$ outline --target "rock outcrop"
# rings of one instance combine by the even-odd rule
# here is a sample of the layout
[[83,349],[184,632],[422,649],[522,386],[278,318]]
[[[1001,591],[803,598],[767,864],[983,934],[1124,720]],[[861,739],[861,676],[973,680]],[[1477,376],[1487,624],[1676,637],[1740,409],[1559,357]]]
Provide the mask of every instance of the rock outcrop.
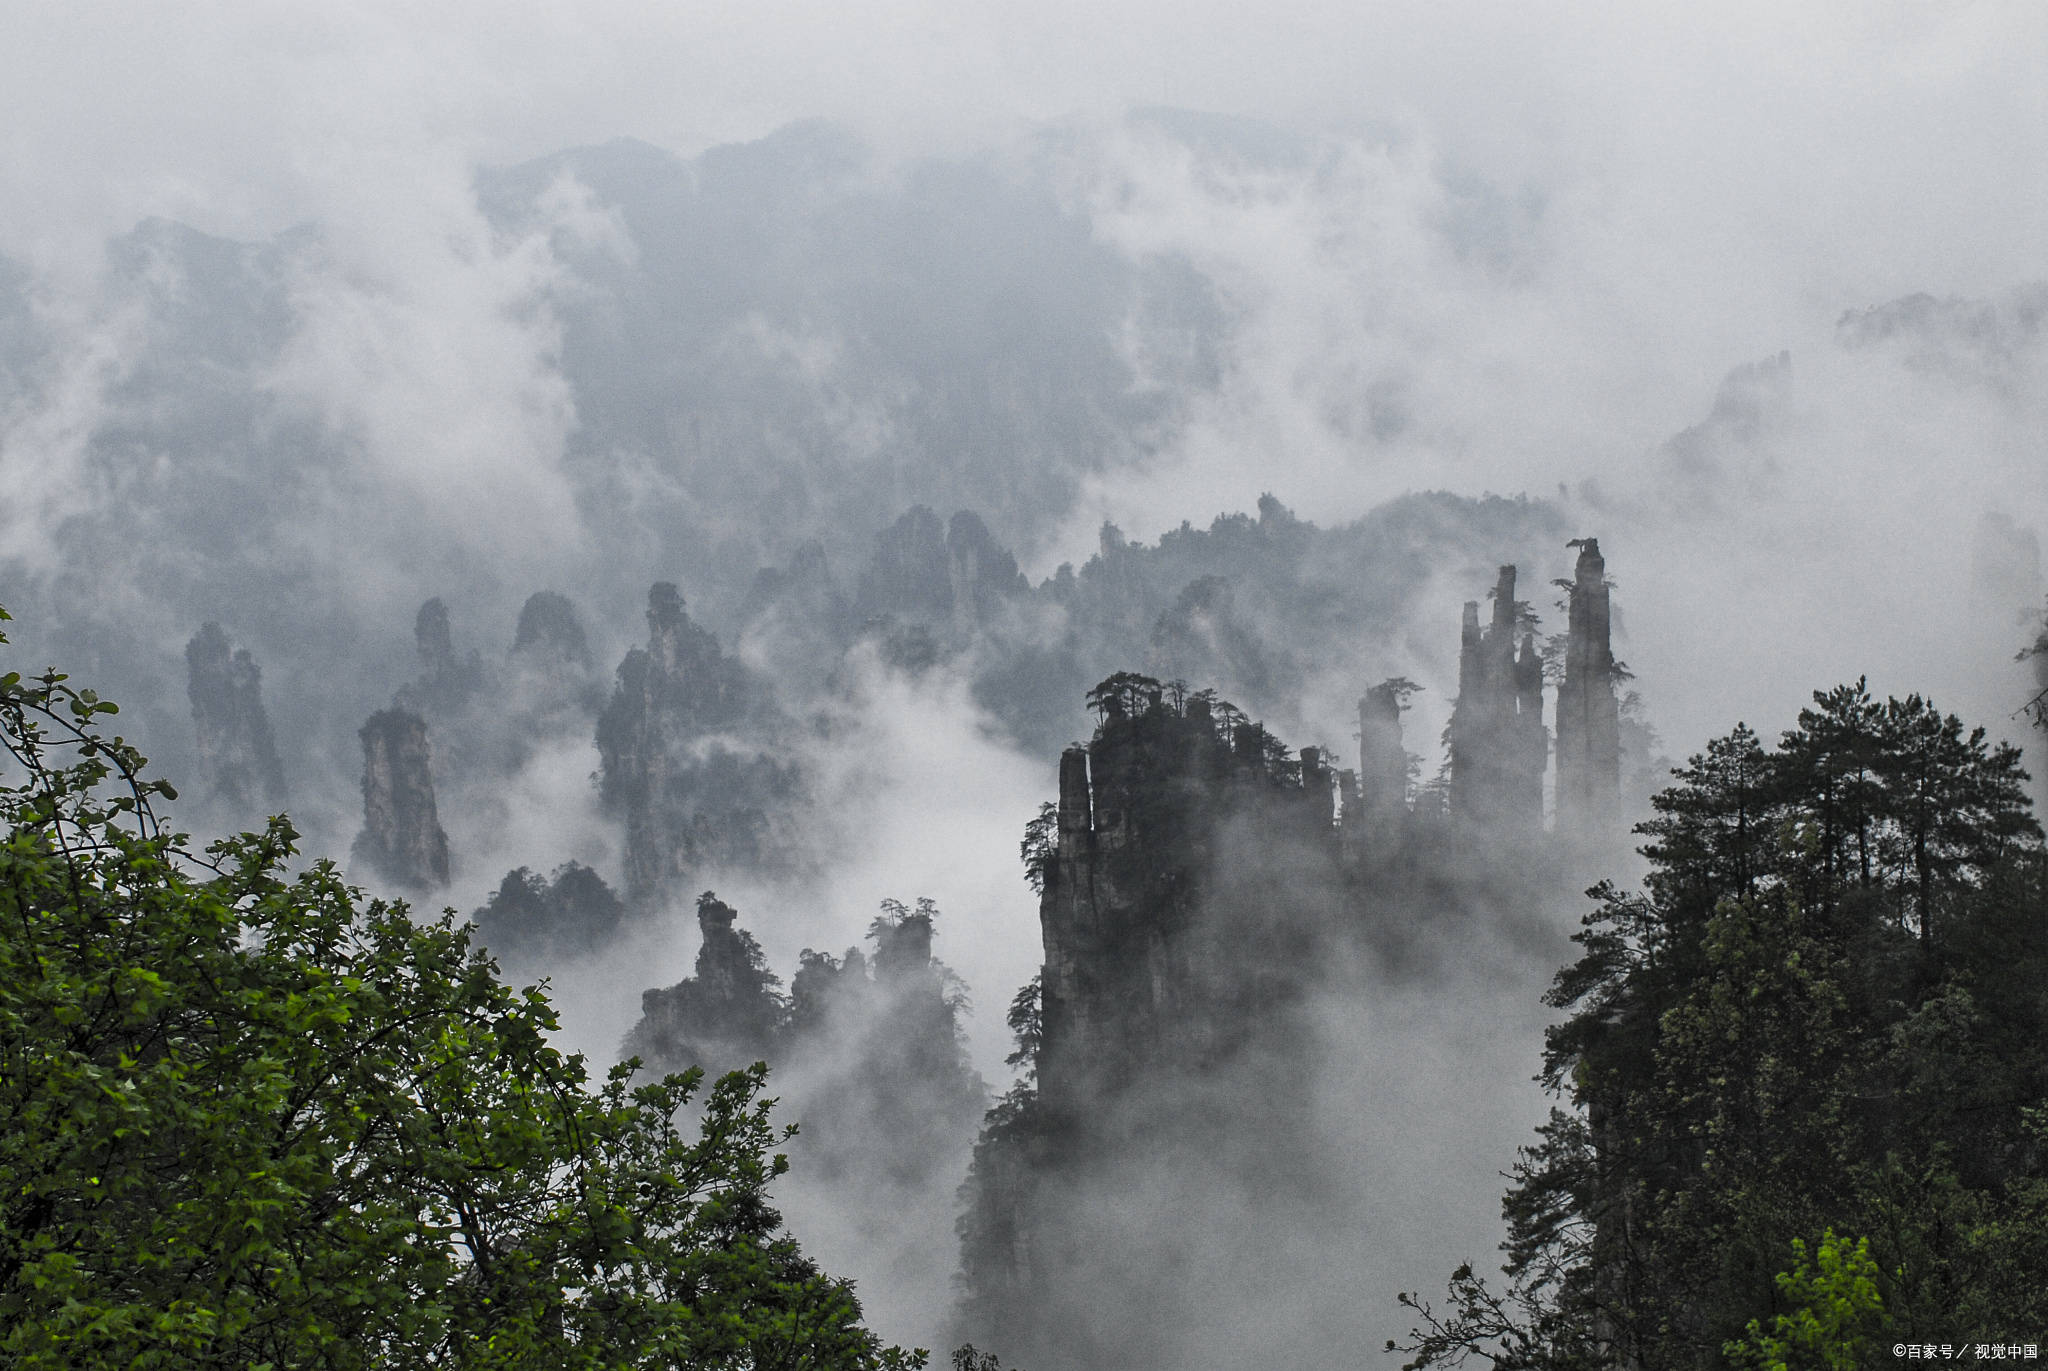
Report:
[[1466,602],[1462,630],[1458,696],[1449,728],[1452,813],[1474,823],[1532,828],[1540,826],[1543,816],[1543,780],[1550,742],[1542,720],[1542,664],[1515,597],[1517,568],[1500,567],[1489,626],[1480,627],[1477,602]]
[[852,611],[857,621],[919,624],[957,645],[994,620],[1005,602],[1029,591],[1012,554],[998,545],[983,520],[971,511],[959,511],[945,527],[929,507],[916,506],[877,536],[875,549],[861,576]]
[[1568,631],[1564,676],[1558,692],[1557,723],[1556,817],[1559,830],[1583,837],[1612,834],[1618,818],[1621,763],[1620,715],[1615,686],[1617,669],[1610,642],[1610,594],[1597,539],[1577,540],[1580,549],[1573,580],[1569,585]]
[[468,703],[484,686],[484,671],[480,655],[475,651],[459,657],[453,645],[450,617],[445,603],[437,597],[423,603],[415,620],[415,641],[421,669],[420,678],[402,693],[402,703],[407,707],[438,713],[452,713]]
[[874,551],[860,576],[854,604],[855,617],[863,621],[894,617],[943,626],[951,620],[953,593],[952,567],[940,518],[929,507],[917,505],[876,536]]
[[959,1018],[963,1001],[958,982],[932,954],[936,909],[930,900],[919,900],[915,910],[890,899],[870,928],[871,955],[850,947],[839,960],[806,949],[792,988],[786,1051],[804,1117],[816,1124],[806,1163],[823,1179],[915,1190],[955,1165],[971,1143],[987,1101],[987,1088],[968,1062]]
[[1043,1047],[1037,1065],[1042,1096],[1054,1114],[1088,1114],[1163,1063],[1191,1068],[1225,1058],[1290,1002],[1288,965],[1308,919],[1298,902],[1250,899],[1238,906],[1218,844],[1247,845],[1294,866],[1309,888],[1327,888],[1339,854],[1333,811],[1335,778],[1314,748],[1295,761],[1269,732],[1206,693],[1189,696],[1142,677],[1120,675],[1094,692],[1103,720],[1092,743],[1062,755],[1055,850],[1044,865],[1040,916],[1045,952],[1042,986]]
[[1405,748],[1401,720],[1408,696],[1418,689],[1412,682],[1397,676],[1374,686],[1358,701],[1359,747],[1357,782],[1360,813],[1369,822],[1395,827],[1408,806],[1409,784],[1414,761]]
[[248,823],[283,810],[287,799],[282,766],[261,697],[261,671],[247,649],[233,649],[220,624],[207,622],[187,645],[188,690],[197,736],[202,799],[231,822]]
[[697,900],[697,920],[701,938],[692,976],[670,987],[644,991],[641,1019],[629,1035],[622,1050],[658,1068],[676,1070],[698,1065],[714,1075],[776,1057],[787,1008],[776,977],[767,967],[760,945],[749,932],[736,926],[737,911],[706,890]]
[[914,910],[892,899],[870,927],[871,955],[850,947],[841,958],[805,949],[786,999],[753,937],[736,923],[736,912],[708,891],[697,902],[701,942],[693,975],[676,985],[644,993],[642,1018],[626,1039],[624,1051],[663,1071],[700,1066],[713,1073],[765,1060],[777,1068],[778,1080],[804,1122],[807,1178],[914,1189],[957,1160],[972,1138],[986,1102],[986,1089],[967,1061],[958,1017],[962,1002],[957,981],[932,955],[936,907],[921,899]]
[[449,884],[449,842],[437,819],[427,728],[418,714],[396,706],[373,715],[358,733],[364,748],[364,826],[352,849],[351,859],[393,885],[426,892]]
[[626,831],[625,886],[628,903],[646,907],[685,889],[696,873],[708,867],[761,868],[779,859],[774,820],[797,797],[797,776],[756,743],[774,732],[778,721],[771,694],[742,664],[722,652],[716,636],[691,621],[675,585],[657,582],[648,595],[648,645],[629,651],[618,669],[616,689],[597,723],[596,739],[601,759],[600,799],[607,810],[623,819]]
[[969,511],[959,511],[950,520],[946,546],[951,600],[950,621],[954,636],[961,641],[997,619],[1005,602],[1028,592],[1028,583],[1019,571],[1013,554],[998,545],[981,517]]
[[1215,697],[1124,673],[1090,693],[1101,719],[1092,741],[1062,754],[1057,807],[1026,839],[1040,846],[1042,969],[1010,1015],[1032,1076],[991,1112],[973,1159],[961,1225],[966,1329],[1036,1364],[1147,1364],[1159,1349],[1133,1347],[1097,1310],[1078,1321],[1042,1317],[1050,1307],[1080,1314],[1089,1287],[1115,1269],[1156,1269],[1185,1259],[1185,1242],[1213,1242],[1202,1218],[1125,1228],[1093,1202],[1099,1187],[1174,1195],[1185,1178],[1207,1193],[1257,1187],[1276,1205],[1296,1204],[1312,1191],[1311,1056],[1303,1009],[1330,940],[1346,925],[1353,889],[1335,803],[1337,778],[1318,748],[1295,755],[1266,729]]
[[762,567],[757,573],[740,610],[740,619],[752,631],[765,623],[774,631],[792,636],[808,651],[828,656],[850,638],[854,623],[853,610],[840,589],[821,544],[813,540],[798,546],[785,567]]
[[558,868],[549,879],[522,867],[507,873],[486,904],[470,916],[481,942],[503,961],[517,965],[544,966],[562,958],[586,954],[606,946],[625,922],[625,908],[596,871],[575,861]]
[[[1339,773],[1316,747],[1298,753],[1213,694],[1120,672],[1088,693],[1100,721],[1091,741],[1061,754],[1057,798],[1025,830],[1024,864],[1040,895],[1043,966],[1010,1015],[1029,1074],[987,1116],[962,1198],[963,1335],[995,1340],[1032,1364],[1181,1364],[1184,1359],[1155,1330],[1181,1326],[1208,1296],[1129,1279],[1126,1273],[1190,1267],[1243,1212],[1213,1197],[1256,1195],[1264,1213],[1291,1212],[1304,1232],[1317,1224],[1319,1168],[1312,1094],[1318,1038],[1304,1010],[1362,960],[1380,977],[1465,956],[1468,921],[1513,926],[1520,937],[1552,936],[1528,914],[1576,889],[1542,827],[1549,738],[1543,722],[1543,666],[1512,566],[1500,568],[1490,626],[1481,627],[1476,601],[1463,608],[1459,696],[1450,727],[1449,814],[1436,822],[1430,787],[1414,788],[1399,717],[1415,683],[1390,677],[1359,699],[1358,769]],[[1573,600],[1571,661],[1583,679],[1611,682],[1604,572],[1589,544]],[[1135,1193],[1173,1216],[1157,1223],[1117,1207]],[[1143,1319],[1103,1318],[1122,1299],[1147,1301]],[[1569,727],[1600,713],[1575,693]],[[1213,1268],[1218,1296],[1239,1273],[1226,1261]],[[1612,741],[1603,783],[1613,795]],[[1605,737],[1614,738],[1611,685]]]
[[1223,576],[1199,576],[1182,590],[1171,607],[1161,613],[1153,628],[1147,658],[1147,673],[1163,679],[1201,679],[1238,698],[1267,696],[1273,692],[1276,673],[1259,635],[1256,617],[1238,608],[1234,585]]
[[564,596],[556,592],[543,590],[532,594],[521,608],[510,654],[515,661],[530,662],[542,667],[564,665],[586,670],[590,665],[590,654],[585,632],[572,603]]

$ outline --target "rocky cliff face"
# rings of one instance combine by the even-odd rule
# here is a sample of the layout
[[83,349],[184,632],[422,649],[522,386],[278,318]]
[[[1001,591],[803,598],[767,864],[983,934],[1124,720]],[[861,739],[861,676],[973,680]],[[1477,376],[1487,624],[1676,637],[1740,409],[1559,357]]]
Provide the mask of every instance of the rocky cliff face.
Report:
[[852,610],[833,573],[822,545],[814,541],[799,546],[785,567],[763,567],[757,572],[740,609],[741,636],[748,659],[800,698],[825,693],[857,626]]
[[1401,720],[1407,697],[1418,687],[1404,678],[1391,678],[1369,689],[1358,701],[1359,766],[1356,775],[1356,824],[1352,808],[1347,804],[1345,815],[1346,828],[1366,827],[1375,846],[1384,847],[1399,839],[1409,811],[1409,783],[1414,760],[1405,749]]
[[1272,692],[1277,673],[1260,638],[1256,617],[1239,608],[1234,584],[1226,577],[1210,575],[1193,580],[1154,624],[1146,661],[1147,673],[1163,679],[1200,679],[1237,698],[1260,697]]
[[860,576],[853,609],[861,621],[893,617],[940,625],[950,622],[953,596],[952,573],[943,524],[931,508],[917,505],[876,536],[874,550]]
[[958,511],[946,526],[929,507],[916,506],[877,536],[874,551],[862,573],[852,609],[859,623],[885,622],[920,625],[947,645],[959,645],[997,619],[1005,602],[1029,593],[1012,554],[998,545],[982,518],[971,511]]
[[284,773],[261,697],[261,672],[247,649],[233,650],[219,623],[207,623],[187,645],[188,691],[197,735],[200,769],[200,797],[231,822],[248,823],[286,808]]
[[1220,846],[1251,842],[1327,877],[1337,858],[1332,775],[1313,748],[1297,761],[1263,728],[1207,694],[1187,696],[1142,677],[1113,678],[1096,692],[1103,722],[1090,745],[1069,749],[1061,759],[1056,851],[1045,868],[1041,912],[1045,957],[1042,984],[1043,1047],[1038,1064],[1041,1090],[1053,1111],[1086,1111],[1165,1062],[1193,1065],[1227,1055],[1288,999],[1287,962],[1311,920],[1282,901],[1265,902],[1250,921],[1214,917],[1224,875],[1216,861]]
[[[1477,601],[1464,606],[1458,702],[1450,726],[1451,803],[1460,828],[1437,835],[1415,824],[1400,717],[1414,682],[1389,678],[1360,698],[1358,770],[1339,773],[1316,747],[1294,756],[1274,736],[1211,694],[1128,674],[1111,677],[1089,695],[1101,719],[1093,741],[1061,756],[1057,811],[1027,837],[1027,861],[1042,890],[1043,967],[1038,1092],[1050,1112],[1092,1109],[1136,1076],[1229,1054],[1233,1035],[1256,1034],[1259,1016],[1283,1001],[1297,958],[1322,931],[1358,924],[1373,881],[1437,880],[1466,861],[1480,831],[1540,836],[1549,738],[1542,722],[1542,668],[1525,608],[1516,601],[1516,567],[1500,567],[1490,625],[1480,627]],[[1559,811],[1575,824],[1614,823],[1617,743],[1603,563],[1590,542],[1582,550],[1572,604],[1561,787],[1576,797]],[[1236,865],[1218,857],[1228,845],[1285,891],[1223,918]]]
[[530,596],[520,610],[510,655],[514,661],[530,662],[544,667],[558,664],[582,670],[590,666],[590,655],[585,632],[572,603],[561,593],[543,590]]
[[750,933],[736,926],[737,911],[707,891],[697,899],[697,921],[701,937],[692,977],[667,988],[645,990],[642,999],[642,1017],[625,1042],[623,1051],[660,1070],[680,1070],[695,1065],[714,1075],[775,1057],[786,1011],[779,979],[768,969],[760,947]]
[[1214,1236],[1195,1215],[1158,1224],[1116,1208],[1135,1194],[1180,1196],[1182,1180],[1219,1194],[1254,1186],[1283,1208],[1313,1195],[1313,1128],[1307,1101],[1314,1065],[1303,1009],[1327,950],[1353,919],[1354,883],[1336,805],[1338,778],[1317,748],[1297,754],[1225,702],[1134,675],[1118,675],[1090,694],[1101,718],[1093,740],[1061,756],[1057,809],[1034,829],[1044,960],[1039,979],[1013,1006],[1011,1022],[1032,1075],[989,1114],[963,1197],[964,1333],[1007,1348],[1028,1365],[1142,1364],[1164,1355],[1102,1317],[1121,1270],[1168,1270]]
[[[1023,856],[1041,891],[1042,969],[1012,1010],[1028,1075],[987,1117],[962,1200],[963,1335],[991,1340],[1032,1365],[1178,1364],[1156,1330],[1184,1325],[1216,1291],[1160,1289],[1125,1273],[1176,1269],[1211,1248],[1245,1196],[1264,1214],[1294,1213],[1304,1233],[1318,1222],[1317,1121],[1308,1105],[1320,1041],[1300,1007],[1342,987],[1343,966],[1367,960],[1385,974],[1417,974],[1470,953],[1466,935],[1478,921],[1541,939],[1530,912],[1574,888],[1542,826],[1548,739],[1542,720],[1542,666],[1511,567],[1500,568],[1491,625],[1480,626],[1477,601],[1464,606],[1459,700],[1451,725],[1450,820],[1430,823],[1412,796],[1399,716],[1415,683],[1393,677],[1360,698],[1358,769],[1339,773],[1316,747],[1297,753],[1213,694],[1120,673],[1089,692],[1100,721],[1092,740],[1061,755],[1057,802],[1027,829]],[[1594,548],[1573,603],[1571,662],[1606,671],[1604,581]],[[1111,1312],[1140,1300],[1144,1317],[1120,1321]]]
[[625,885],[629,904],[653,906],[685,887],[697,872],[709,867],[757,868],[775,863],[782,855],[775,825],[799,793],[797,774],[761,748],[760,740],[777,728],[778,716],[766,685],[721,650],[716,636],[690,621],[675,585],[660,582],[649,591],[648,645],[630,650],[618,669],[616,688],[596,727],[601,762],[600,800],[626,824]]
[[393,707],[370,717],[359,733],[364,749],[364,826],[352,849],[351,860],[368,867],[386,882],[423,892],[449,884],[449,845],[437,817],[426,724],[416,713]]
[[673,986],[644,992],[642,1018],[625,1041],[624,1052],[641,1057],[651,1069],[680,1070],[697,1064],[714,1073],[764,1060],[776,1068],[778,1085],[806,1127],[806,1182],[858,1181],[863,1184],[915,1189],[966,1151],[986,1102],[986,1089],[967,1061],[958,1017],[963,1002],[959,984],[931,953],[937,909],[926,899],[914,909],[889,900],[870,928],[871,954],[850,947],[841,958],[805,949],[786,998],[751,935],[736,925],[737,912],[707,891],[697,902],[701,943],[692,977]]
[[964,641],[980,629],[997,621],[1006,603],[1028,593],[1028,585],[1009,550],[1000,547],[980,516],[969,511],[959,511],[950,520],[946,546],[950,600],[950,624],[955,638]]
[[1516,597],[1517,568],[1505,565],[1499,569],[1489,626],[1480,628],[1477,602],[1467,602],[1464,608],[1457,703],[1450,723],[1451,808],[1461,818],[1484,824],[1536,828],[1543,819],[1543,776],[1547,765],[1549,741],[1542,719],[1542,669],[1531,632],[1524,625]]
[[1569,586],[1568,633],[1564,676],[1558,692],[1556,807],[1558,829],[1582,836],[1609,834],[1617,822],[1621,764],[1621,725],[1615,686],[1617,669],[1610,642],[1610,594],[1597,539],[1582,539],[1574,576]]
[[453,645],[450,617],[445,603],[437,597],[428,600],[419,609],[415,625],[415,642],[422,672],[417,682],[406,688],[403,703],[408,707],[439,713],[453,713],[465,705],[485,687],[485,674],[481,658],[475,650],[459,657]]
[[851,948],[839,959],[807,951],[793,985],[787,1049],[795,1095],[816,1129],[808,1163],[823,1181],[852,1181],[902,1191],[918,1190],[956,1166],[972,1141],[987,1101],[986,1087],[967,1061],[960,1018],[964,1000],[961,985],[933,955],[935,906],[921,899],[914,910],[890,899],[869,929],[870,955]]

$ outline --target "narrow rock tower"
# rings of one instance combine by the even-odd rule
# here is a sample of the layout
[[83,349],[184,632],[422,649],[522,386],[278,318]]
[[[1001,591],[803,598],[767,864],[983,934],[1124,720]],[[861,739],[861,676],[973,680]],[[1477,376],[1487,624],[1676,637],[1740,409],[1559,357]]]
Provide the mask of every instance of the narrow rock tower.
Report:
[[544,590],[533,593],[524,604],[519,614],[511,655],[515,659],[546,668],[568,666],[589,669],[590,657],[585,632],[573,605],[566,597],[556,592]]
[[1517,568],[1511,565],[1499,567],[1490,626],[1480,629],[1477,601],[1465,603],[1461,636],[1459,693],[1450,724],[1451,806],[1460,817],[1486,824],[1540,825],[1542,815],[1542,780],[1548,758],[1548,738],[1542,719],[1542,672],[1532,635],[1518,621],[1515,595]]
[[366,865],[389,882],[416,890],[431,890],[449,884],[448,838],[438,822],[430,767],[430,753],[425,722],[415,713],[394,707],[373,715],[360,731],[365,757],[363,788],[365,824],[352,849],[352,860]]
[[1348,856],[1385,856],[1399,844],[1410,817],[1409,790],[1411,758],[1404,746],[1401,719],[1408,695],[1420,688],[1404,677],[1391,677],[1370,688],[1358,702],[1359,769],[1355,774],[1344,773],[1343,839]]
[[422,604],[415,621],[415,641],[421,669],[420,679],[402,692],[399,703],[420,709],[430,715],[461,710],[483,687],[483,667],[479,654],[473,650],[465,656],[458,656],[453,644],[450,616],[445,603],[437,597]]
[[261,700],[261,672],[247,649],[233,650],[220,624],[208,622],[187,645],[188,693],[196,729],[203,797],[240,823],[283,811],[286,801],[284,778],[271,727]]
[[1619,717],[1615,689],[1616,667],[1611,649],[1609,588],[1597,539],[1574,540],[1580,550],[1570,591],[1565,673],[1557,699],[1557,826],[1560,832],[1585,836],[1611,832],[1618,818],[1620,762]]

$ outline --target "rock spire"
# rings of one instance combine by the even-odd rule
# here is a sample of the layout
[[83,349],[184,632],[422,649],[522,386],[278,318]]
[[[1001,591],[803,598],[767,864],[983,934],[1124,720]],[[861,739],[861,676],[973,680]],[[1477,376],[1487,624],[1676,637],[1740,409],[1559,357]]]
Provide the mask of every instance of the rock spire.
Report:
[[1542,664],[1515,597],[1517,569],[1510,564],[1499,568],[1489,626],[1480,628],[1477,601],[1464,605],[1458,695],[1450,724],[1451,804],[1454,814],[1479,823],[1540,826],[1543,813],[1543,777],[1548,758],[1548,736],[1542,720]]
[[1620,755],[1619,707],[1615,692],[1617,666],[1611,650],[1609,588],[1597,539],[1576,540],[1580,552],[1569,591],[1568,630],[1564,676],[1557,698],[1557,825],[1560,831],[1583,836],[1610,832],[1616,821],[1619,797]]
[[284,776],[271,728],[261,698],[261,672],[247,649],[233,649],[219,623],[207,623],[187,645],[188,689],[197,736],[203,797],[239,822],[282,811],[286,803]]
[[447,886],[449,879],[449,842],[437,819],[426,725],[419,715],[401,708],[391,708],[373,715],[358,733],[364,748],[364,826],[352,849],[352,860],[365,865],[394,885],[422,891]]

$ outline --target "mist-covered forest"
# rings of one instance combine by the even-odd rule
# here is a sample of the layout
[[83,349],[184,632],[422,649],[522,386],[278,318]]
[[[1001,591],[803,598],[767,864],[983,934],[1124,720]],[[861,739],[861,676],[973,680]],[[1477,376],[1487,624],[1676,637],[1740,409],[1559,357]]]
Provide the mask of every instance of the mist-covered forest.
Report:
[[0,152],[0,711],[6,739],[0,1354],[10,1365],[913,1366],[1042,1371],[1364,1365],[1622,1368],[1870,1365],[1924,1344],[2021,1357],[2048,1338],[2048,583],[2045,579],[2048,286],[2040,251],[2040,18],[1995,7],[1588,17],[1303,8],[1253,34],[1216,15],[666,17],[426,17],[348,5],[324,17],[0,18],[0,99],[19,135]]

